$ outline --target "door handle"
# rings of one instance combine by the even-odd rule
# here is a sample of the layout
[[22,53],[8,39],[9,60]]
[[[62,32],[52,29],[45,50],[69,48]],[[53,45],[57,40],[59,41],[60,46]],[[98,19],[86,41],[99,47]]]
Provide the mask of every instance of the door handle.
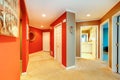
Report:
[[116,46],[119,46],[118,42],[117,44],[116,42]]
[[120,22],[118,22],[115,24],[119,26],[120,24]]

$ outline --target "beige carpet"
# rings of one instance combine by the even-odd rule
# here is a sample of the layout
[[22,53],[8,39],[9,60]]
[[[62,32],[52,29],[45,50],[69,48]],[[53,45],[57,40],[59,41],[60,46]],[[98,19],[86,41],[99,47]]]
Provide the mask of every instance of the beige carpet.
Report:
[[76,68],[68,70],[64,69],[61,65],[50,56],[49,53],[45,52],[39,52],[32,54],[28,57],[30,57],[29,62],[28,68],[27,70],[27,74],[21,76],[21,80],[120,80],[120,73],[119,75],[115,73],[112,73],[107,67],[105,63],[98,60],[94,60],[80,59],[76,59]]

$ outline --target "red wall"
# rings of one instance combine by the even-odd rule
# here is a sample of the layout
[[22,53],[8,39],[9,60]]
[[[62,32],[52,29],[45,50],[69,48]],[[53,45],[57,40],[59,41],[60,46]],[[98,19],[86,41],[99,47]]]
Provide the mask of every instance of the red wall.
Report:
[[50,55],[54,57],[54,28],[53,28],[51,29],[50,30]]
[[54,26],[60,23],[62,23],[62,63],[65,67],[66,65],[66,22],[63,22],[64,19],[66,19],[66,12],[62,15],[55,21],[51,24],[52,28],[50,31],[50,45],[51,55],[54,56]]
[[42,31],[41,30],[36,28],[31,27],[29,28],[31,33],[32,31],[35,35],[35,40],[34,41],[30,41],[29,48],[29,52],[32,53],[39,51],[43,50],[42,49]]
[[28,36],[27,31],[30,32],[27,30],[28,22],[28,18],[26,8],[24,1],[25,0],[20,0],[20,4],[22,13],[22,72],[26,72],[29,58],[29,40],[27,40],[27,34]]
[[46,30],[42,30],[42,32],[50,32],[50,29],[44,29]]
[[26,15],[23,15],[22,18],[22,72],[26,72],[29,58],[29,40],[27,40],[27,31],[28,19]]
[[62,63],[65,67],[67,65],[66,62],[66,40],[67,42],[66,37],[66,22],[64,23],[62,23]]

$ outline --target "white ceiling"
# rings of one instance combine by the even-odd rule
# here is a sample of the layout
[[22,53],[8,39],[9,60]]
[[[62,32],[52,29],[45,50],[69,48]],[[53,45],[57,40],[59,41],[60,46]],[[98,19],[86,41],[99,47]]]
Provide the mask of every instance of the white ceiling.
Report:
[[[111,8],[117,4],[120,0],[25,0],[26,5],[28,13],[29,21],[29,25],[40,29],[47,29],[49,28],[51,23],[54,21],[61,15],[66,11],[70,11],[75,12],[76,16],[76,20],[77,22],[82,21],[98,20],[99,19],[103,17]],[[88,17],[86,17],[86,13],[87,15],[88,13],[92,16]],[[43,19],[42,14],[46,14],[46,18],[45,16]],[[42,28],[39,26],[43,25],[44,27]]]

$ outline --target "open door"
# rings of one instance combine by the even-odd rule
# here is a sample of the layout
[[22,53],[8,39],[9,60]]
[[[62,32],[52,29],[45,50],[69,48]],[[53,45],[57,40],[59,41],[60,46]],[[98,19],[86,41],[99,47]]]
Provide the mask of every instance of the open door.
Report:
[[101,47],[100,52],[100,56],[101,60],[105,62],[109,65],[109,20],[107,20],[101,24],[101,30],[99,31],[101,31],[100,35],[101,35],[100,39],[101,38],[100,42],[101,40],[100,45],[101,45],[100,49]]
[[62,63],[62,25],[61,24],[55,27],[54,28],[54,48],[55,58],[58,62]]
[[108,22],[104,24],[103,27],[103,43],[102,41],[103,45],[102,48],[103,46],[103,53],[102,60],[108,63],[108,46],[109,48],[108,43]]

